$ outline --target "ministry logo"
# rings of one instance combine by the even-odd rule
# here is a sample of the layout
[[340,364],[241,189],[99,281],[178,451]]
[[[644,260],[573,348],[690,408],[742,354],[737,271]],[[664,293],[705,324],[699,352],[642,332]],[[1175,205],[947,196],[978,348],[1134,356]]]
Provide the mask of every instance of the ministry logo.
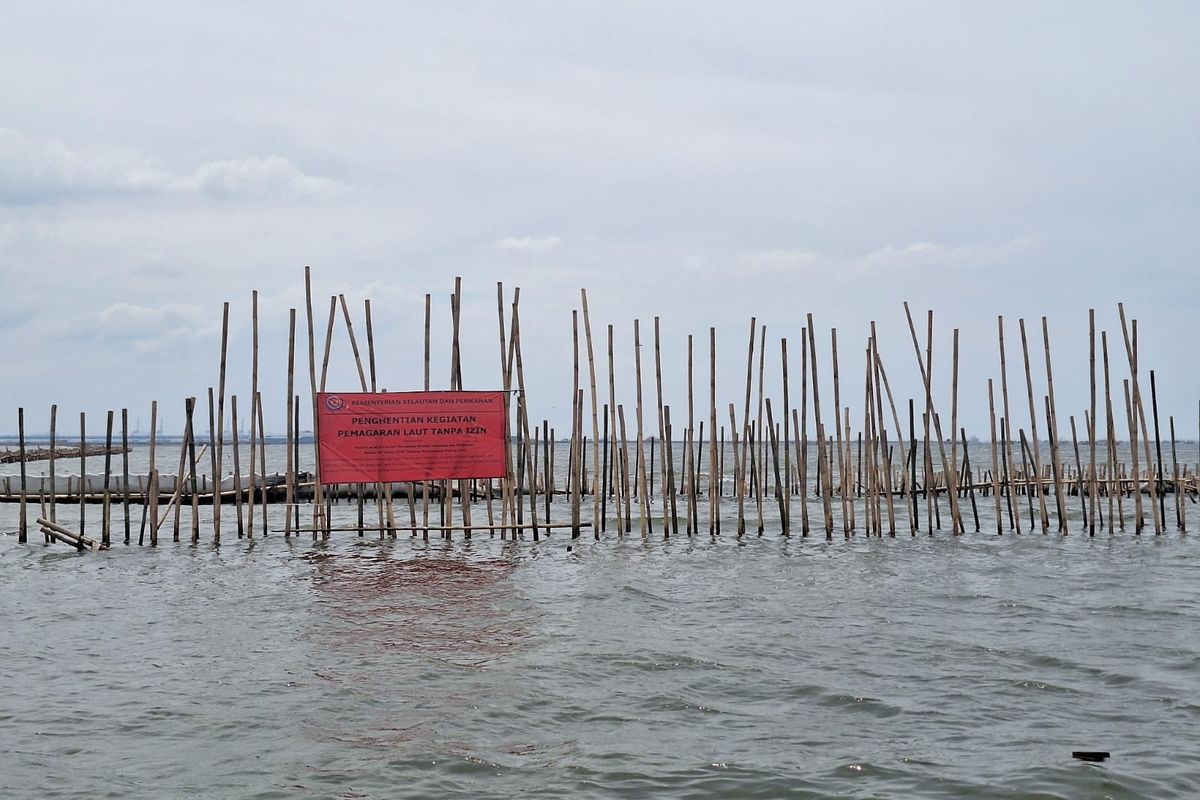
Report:
[[340,396],[334,395],[327,395],[324,399],[324,403],[327,409],[331,412],[340,412],[346,408],[346,403]]

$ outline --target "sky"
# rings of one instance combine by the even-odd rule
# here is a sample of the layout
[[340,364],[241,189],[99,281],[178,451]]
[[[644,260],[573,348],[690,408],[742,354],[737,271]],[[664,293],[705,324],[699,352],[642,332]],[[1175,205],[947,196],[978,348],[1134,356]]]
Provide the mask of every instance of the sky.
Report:
[[[779,396],[779,337],[789,338],[793,400],[798,394],[801,328],[813,313],[821,370],[829,370],[831,329],[837,327],[843,402],[861,419],[865,344],[872,320],[897,403],[924,392],[902,305],[935,312],[934,392],[940,414],[949,417],[953,331],[960,337],[959,419],[972,435],[988,438],[987,379],[999,382],[996,316],[1005,316],[1014,420],[1028,424],[1017,320],[1027,320],[1035,396],[1046,392],[1040,318],[1048,317],[1058,414],[1081,416],[1089,401],[1088,309],[1108,333],[1115,381],[1128,375],[1116,303],[1139,321],[1139,372],[1155,369],[1162,415],[1175,415],[1180,436],[1197,436],[1196,308],[1200,292],[1200,5],[1188,2],[613,2],[109,2],[0,3],[0,337],[0,431],[15,431],[21,406],[30,431],[46,431],[50,403],[65,420],[128,407],[132,424],[147,430],[151,400],[159,401],[165,431],[181,430],[185,396],[203,396],[218,381],[222,304],[230,302],[229,393],[250,394],[251,290],[259,290],[261,386],[268,431],[283,429],[289,308],[298,309],[298,387],[308,393],[303,267],[312,265],[319,360],[330,294],[344,293],[364,350],[363,299],[370,298],[381,387],[421,389],[424,295],[433,295],[433,388],[448,388],[449,293],[463,277],[462,342],[465,388],[500,387],[495,284],[521,289],[521,334],[531,415],[565,429],[571,416],[572,312],[586,287],[603,397],[607,325],[615,326],[618,400],[633,414],[633,320],[641,320],[644,392],[654,405],[653,324],[661,322],[664,391],[678,421],[686,415],[686,336],[695,335],[697,415],[707,418],[709,327],[716,327],[720,417],[743,402],[750,318],[767,327],[767,390]],[[359,382],[341,320],[331,346],[330,390],[352,391]]]

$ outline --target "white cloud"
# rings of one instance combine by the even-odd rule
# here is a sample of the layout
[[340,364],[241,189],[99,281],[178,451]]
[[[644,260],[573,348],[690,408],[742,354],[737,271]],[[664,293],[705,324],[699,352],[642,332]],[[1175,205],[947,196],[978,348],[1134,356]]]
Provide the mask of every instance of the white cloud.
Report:
[[1017,237],[997,244],[981,243],[950,244],[928,241],[918,241],[903,245],[888,245],[872,250],[859,259],[858,265],[867,270],[930,267],[956,267],[971,268],[989,265],[1037,247],[1039,241],[1032,237]]
[[512,237],[504,238],[496,242],[495,247],[500,250],[534,254],[543,254],[551,252],[559,248],[562,244],[562,240],[556,236],[546,236],[544,237]]
[[223,197],[275,195],[280,196],[314,196],[336,189],[341,185],[330,179],[307,175],[286,158],[275,155],[220,159],[205,163],[189,173],[172,171],[163,167],[160,161],[135,149],[93,145],[76,149],[60,140],[30,136],[12,129],[0,128],[0,202],[20,205],[45,203],[98,195],[147,194],[191,195],[200,194]]

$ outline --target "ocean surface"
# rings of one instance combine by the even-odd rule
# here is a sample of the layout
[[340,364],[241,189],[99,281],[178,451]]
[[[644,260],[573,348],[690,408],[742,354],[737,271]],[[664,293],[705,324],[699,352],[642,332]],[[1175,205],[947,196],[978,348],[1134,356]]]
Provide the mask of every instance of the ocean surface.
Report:
[[[994,535],[990,498],[978,503],[983,532],[868,538],[784,537],[768,501],[763,535],[732,536],[736,507],[725,499],[721,536],[704,534],[673,537],[606,534],[513,541],[478,533],[471,540],[335,532],[328,541],[279,534],[239,541],[227,506],[223,545],[190,545],[185,509],[183,543],[165,534],[158,548],[120,544],[98,554],[16,541],[16,505],[0,505],[0,658],[7,684],[0,706],[0,796],[18,798],[307,798],[484,797],[679,798],[1190,798],[1200,796],[1200,544],[1195,533],[1080,535],[1077,505],[1070,534]],[[1109,750],[1110,760],[1096,765],[1071,758],[1073,750]],[[334,525],[354,525],[356,508],[335,505]],[[98,532],[99,506],[90,506],[89,532]],[[1200,530],[1200,516],[1189,502],[1189,530]],[[552,517],[568,519],[568,506],[557,499]],[[282,523],[282,507],[270,507],[272,527]]]

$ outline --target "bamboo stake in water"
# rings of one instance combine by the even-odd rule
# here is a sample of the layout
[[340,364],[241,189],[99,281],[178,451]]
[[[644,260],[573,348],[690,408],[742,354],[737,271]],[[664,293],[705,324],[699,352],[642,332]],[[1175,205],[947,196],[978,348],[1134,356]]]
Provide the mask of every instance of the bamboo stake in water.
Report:
[[216,423],[216,442],[212,451],[213,463],[212,477],[214,482],[213,511],[214,539],[219,540],[220,536],[222,495],[220,490],[221,476],[223,471],[224,441],[223,433],[224,421],[229,313],[229,302],[223,302],[222,329],[220,352],[220,361],[217,400]]
[[[1021,530],[1020,503],[1010,501],[1015,493],[1015,479],[1014,475],[1016,463],[1014,457],[1013,443],[1011,439],[1011,415],[1009,405],[1007,382],[1006,357],[1003,317],[998,315],[998,330],[1001,390],[1003,410],[1003,418],[1007,424],[1008,433],[1002,437],[1007,459],[1008,492],[1013,520],[1014,531],[1019,534]],[[1032,518],[1030,522],[1031,532],[1033,525]],[[1002,425],[1002,431],[1006,427]]]
[[[737,487],[736,495],[738,512],[737,519],[737,537],[742,537],[745,532],[744,505],[744,477],[743,473],[744,467],[742,461],[734,457],[734,480]],[[739,452],[736,414],[734,405],[730,402],[729,406],[731,443],[735,454]]]
[[214,394],[213,389],[209,386],[207,395],[208,405],[209,432],[208,443],[211,460],[212,479],[214,483],[212,489],[212,508],[214,516],[213,525],[213,544],[220,544],[220,527],[216,516],[219,512],[220,482],[220,468],[216,459],[216,440]]
[[781,481],[780,471],[779,444],[775,431],[775,427],[770,398],[766,398],[765,403],[767,415],[768,432],[771,440],[771,447],[774,477],[775,481],[775,495],[778,506],[781,524],[781,533],[785,536],[790,535],[785,505],[783,485]]
[[260,485],[261,489],[261,516],[262,532],[264,537],[269,534],[268,517],[268,497],[266,451],[266,439],[263,424],[264,417],[261,392],[255,395],[255,402],[257,409],[257,416],[259,423],[259,462],[261,473]]
[[104,430],[104,478],[103,493],[101,497],[100,524],[100,540],[103,546],[112,545],[112,537],[110,537],[110,516],[112,516],[112,496],[109,492],[109,480],[113,473],[113,413],[109,410],[107,426]]
[[[149,452],[148,507],[149,520],[157,522],[157,517],[159,494],[159,475],[156,462],[157,416],[157,400],[151,402],[151,411],[150,422],[151,426]],[[157,536],[158,526],[154,525],[150,532],[150,546],[157,546]],[[140,533],[139,538],[139,546],[144,542]]]
[[622,494],[625,506],[624,511],[625,524],[623,528],[618,527],[619,532],[629,533],[632,529],[632,505],[629,470],[629,462],[627,432],[623,404],[618,404],[618,411],[621,447],[620,451]]
[[86,425],[85,412],[80,412],[80,471],[79,494],[79,534],[82,538],[85,533],[85,501],[87,493],[86,456]]
[[238,539],[243,538],[245,531],[243,515],[243,496],[241,476],[240,449],[237,406],[237,395],[233,394],[230,399],[231,403],[231,434],[232,432],[234,495],[237,519]]
[[[1157,462],[1157,474],[1159,482],[1164,473],[1158,411],[1155,370],[1149,371],[1151,389],[1152,411],[1152,417],[1154,429],[1155,447]],[[1164,493],[1160,482],[1155,484],[1158,491],[1159,509],[1159,516],[1165,529],[1166,516]]]
[[987,382],[988,388],[989,413],[992,471],[992,489],[995,511],[997,535],[1003,535],[1003,519],[1000,482],[1000,471],[997,442],[995,403],[993,380],[989,378]]
[[1066,534],[1068,526],[1066,502],[1063,493],[1063,482],[1061,478],[1063,471],[1057,422],[1047,317],[1041,317],[1042,325],[1047,381],[1047,392],[1049,408],[1049,429],[1051,462],[1054,473],[1054,484],[1057,510],[1059,518],[1059,530]]
[[593,440],[595,444],[593,451],[593,477],[595,482],[593,488],[593,514],[592,527],[595,539],[599,541],[600,531],[603,526],[603,515],[601,511],[601,492],[606,490],[601,487],[600,460],[600,428],[598,414],[597,384],[594,352],[586,290],[581,289],[581,301],[588,362]]
[[289,322],[286,423],[287,427],[285,467],[286,474],[285,517],[285,538],[290,538],[292,531],[292,509],[296,503],[295,481],[297,468],[293,456],[293,428],[298,410],[293,403],[294,387],[296,309],[292,308],[289,312]]
[[644,453],[644,438],[643,413],[640,329],[639,320],[634,319],[634,342],[636,389],[636,399],[635,414],[636,422],[637,474],[640,516],[640,531],[644,538],[652,531],[649,515],[649,500],[647,488],[647,471]]
[[49,518],[52,522],[56,521],[56,471],[55,467],[56,453],[56,428],[57,404],[52,404],[50,410],[49,457],[49,478],[50,482],[49,497]]
[[1019,318],[1018,322],[1021,339],[1030,416],[1030,433],[1032,441],[1030,456],[1034,473],[1039,506],[1039,511],[1043,533],[1048,532],[1049,520],[1043,485],[1041,464],[1040,443],[1037,427],[1037,415],[1035,407],[1031,370],[1024,320]]
[[710,327],[710,425],[709,444],[710,448],[709,481],[709,527],[710,535],[716,535],[720,533],[720,512],[721,476],[718,470],[718,455],[716,442],[717,424],[716,375],[716,327]]
[[[519,287],[514,294],[514,300],[512,308],[513,337],[515,352],[515,362],[517,370],[519,398],[519,408],[518,412],[521,423],[526,457],[525,467],[532,483],[534,479],[527,400],[525,392],[522,351],[520,339],[519,316]],[[539,541],[540,535],[536,511],[536,492],[531,491],[529,496],[532,532],[534,541]]]
[[[320,465],[318,395],[316,373],[314,321],[313,315],[311,277],[311,267],[305,266],[305,287],[310,385],[312,413],[314,471],[313,490],[313,517],[314,539],[316,538],[316,530],[323,527],[323,503]],[[241,513],[239,505],[239,538],[241,535]]]
[[25,435],[24,410],[21,406],[18,410],[18,425],[20,472],[20,497],[19,520],[18,542],[22,544],[27,543],[27,477]]
[[123,479],[122,498],[124,525],[124,544],[129,545],[131,540],[130,513],[129,464],[128,423],[128,408],[123,408],[121,412],[122,429],[121,433],[122,441],[122,469]]
[[798,421],[794,419],[799,438],[798,465],[799,471],[802,536],[807,537],[810,532],[810,524],[808,504],[808,410],[808,343],[807,328],[801,328],[801,404]]
[[1106,412],[1106,431],[1110,484],[1108,492],[1109,506],[1109,534],[1113,534],[1113,509],[1114,493],[1117,507],[1117,518],[1120,529],[1124,531],[1124,516],[1119,484],[1116,483],[1117,458],[1116,451],[1116,425],[1112,402],[1107,337],[1107,331],[1102,331],[1101,336]]
[[1089,447],[1089,472],[1088,476],[1089,494],[1089,527],[1089,535],[1094,536],[1096,528],[1096,516],[1099,505],[1096,465],[1097,392],[1096,361],[1095,309],[1089,309],[1089,368],[1090,390],[1090,419],[1088,427]]

